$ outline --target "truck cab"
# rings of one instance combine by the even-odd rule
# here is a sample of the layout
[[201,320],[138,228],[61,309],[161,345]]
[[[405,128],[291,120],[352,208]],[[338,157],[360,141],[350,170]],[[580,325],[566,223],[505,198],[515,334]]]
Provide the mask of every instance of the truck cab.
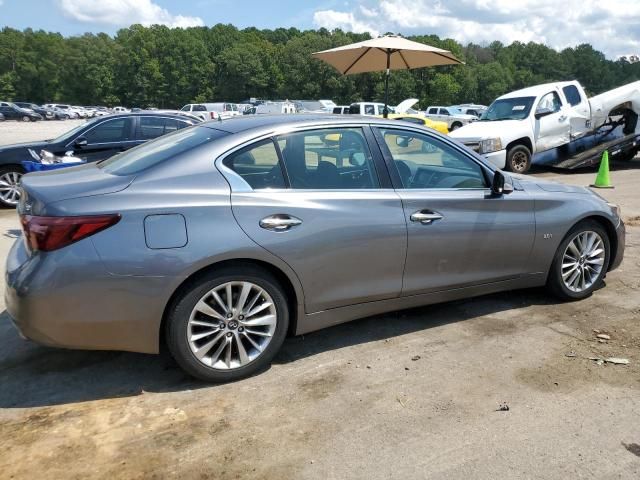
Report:
[[470,148],[483,155],[498,167],[520,173],[526,172],[530,167],[532,154],[553,149],[565,145],[589,132],[592,128],[590,103],[582,87],[577,81],[544,84],[523,89],[502,96],[494,101],[478,122],[465,126],[450,135]]

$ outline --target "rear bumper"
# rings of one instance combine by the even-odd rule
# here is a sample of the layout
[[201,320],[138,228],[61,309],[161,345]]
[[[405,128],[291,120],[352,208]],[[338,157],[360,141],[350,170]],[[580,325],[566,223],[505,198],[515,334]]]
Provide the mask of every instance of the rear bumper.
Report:
[[12,248],[7,258],[5,304],[8,313],[21,335],[40,344],[57,347],[100,350],[120,350],[147,353],[158,353],[160,326],[171,278],[165,277],[149,277],[115,276],[106,272],[90,241],[82,241],[58,251],[28,256],[20,238]]
[[626,236],[626,229],[623,221],[621,220],[616,230],[617,244],[617,248],[615,256],[611,261],[609,267],[609,271],[613,270],[619,267],[622,262],[624,256]]

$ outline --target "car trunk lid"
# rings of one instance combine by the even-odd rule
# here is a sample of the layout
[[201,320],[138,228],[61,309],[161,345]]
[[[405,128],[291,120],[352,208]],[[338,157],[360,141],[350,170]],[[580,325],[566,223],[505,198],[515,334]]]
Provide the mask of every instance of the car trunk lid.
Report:
[[18,209],[18,214],[45,215],[45,206],[63,200],[107,194],[125,190],[132,182],[136,175],[121,176],[113,175],[105,172],[94,163],[45,172],[38,172],[30,173],[22,177],[21,183],[22,191],[22,196]]

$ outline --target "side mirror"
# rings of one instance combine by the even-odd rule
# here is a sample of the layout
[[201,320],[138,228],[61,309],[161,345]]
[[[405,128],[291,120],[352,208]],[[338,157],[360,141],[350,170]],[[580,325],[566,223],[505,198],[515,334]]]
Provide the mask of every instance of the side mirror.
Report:
[[74,145],[77,147],[83,147],[88,145],[87,139],[83,137],[79,137],[75,140]]
[[503,195],[512,193],[514,189],[511,183],[500,170],[496,170],[493,179],[491,189],[492,193],[496,195]]
[[538,108],[535,113],[535,118],[538,119],[549,115],[555,112],[550,108]]

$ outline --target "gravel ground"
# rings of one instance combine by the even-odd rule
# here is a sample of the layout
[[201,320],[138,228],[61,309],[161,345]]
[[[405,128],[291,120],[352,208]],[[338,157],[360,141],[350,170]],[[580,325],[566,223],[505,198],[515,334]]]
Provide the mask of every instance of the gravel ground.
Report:
[[87,121],[85,120],[66,120],[64,121],[43,121],[26,123],[22,122],[10,121],[0,122],[0,145],[4,145],[14,143],[34,141],[48,139],[53,139],[65,132]]
[[[635,479],[640,478],[640,242],[640,161],[633,161],[611,173],[616,189],[600,191],[606,197],[619,202],[629,225],[625,262],[589,300],[560,304],[540,290],[518,291],[378,316],[288,340],[273,366],[262,374],[234,384],[208,386],[185,377],[167,357],[114,352],[83,352],[46,348],[21,340],[3,312],[0,318],[0,478],[83,478],[334,479],[413,478],[480,479]],[[18,233],[15,213],[3,210],[0,214],[0,258],[4,256]],[[577,174],[535,173],[569,183],[586,184],[594,179],[593,171]],[[590,357],[627,357],[630,365],[596,364]],[[594,329],[610,335],[611,340],[599,344]],[[0,144],[6,127],[31,125],[0,123]],[[72,124],[52,121],[41,126]]]

